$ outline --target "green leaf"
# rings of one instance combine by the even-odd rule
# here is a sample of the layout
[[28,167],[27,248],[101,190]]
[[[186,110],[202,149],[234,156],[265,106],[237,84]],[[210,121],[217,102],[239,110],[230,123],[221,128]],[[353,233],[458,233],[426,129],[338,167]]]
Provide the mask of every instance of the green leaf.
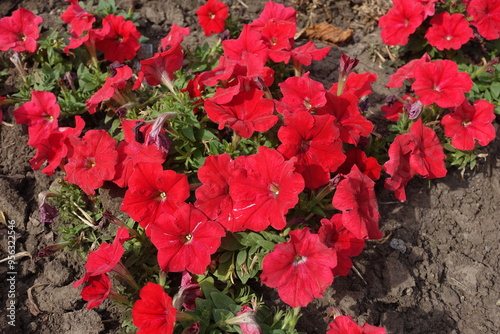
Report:
[[246,250],[241,250],[237,255],[236,262],[237,266],[241,266],[242,264],[246,262],[247,258],[247,254],[248,255]]
[[222,239],[220,248],[230,251],[234,251],[242,248],[242,246],[231,232],[224,237]]
[[209,293],[209,296],[213,302],[215,306],[219,309],[231,311],[232,310],[232,306],[236,305],[234,301],[229,297],[218,291]]

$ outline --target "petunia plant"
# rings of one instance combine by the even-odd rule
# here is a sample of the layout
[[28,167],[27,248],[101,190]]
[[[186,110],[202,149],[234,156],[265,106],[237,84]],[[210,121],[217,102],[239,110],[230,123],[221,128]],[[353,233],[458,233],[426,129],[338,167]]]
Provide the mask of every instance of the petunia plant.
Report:
[[[85,274],[75,284],[90,310],[110,298],[124,306],[124,326],[139,333],[294,333],[301,309],[322,296],[338,275],[347,276],[366,244],[383,238],[375,184],[383,184],[399,201],[406,201],[405,188],[413,177],[433,179],[447,175],[447,164],[472,165],[478,147],[488,145],[495,137],[494,122],[499,89],[491,88],[489,101],[474,97],[475,77],[497,65],[489,62],[472,76],[452,61],[438,56],[440,51],[462,49],[475,29],[487,40],[498,38],[495,20],[486,22],[480,9],[487,5],[494,13],[497,2],[467,1],[468,21],[461,13],[442,11],[436,1],[394,1],[395,7],[379,21],[387,44],[405,44],[428,17],[430,26],[424,38],[439,51],[427,53],[400,67],[385,85],[397,91],[380,110],[393,123],[385,137],[374,132],[375,126],[365,112],[365,102],[370,96],[377,74],[354,72],[359,61],[342,53],[338,81],[326,87],[303,67],[327,57],[330,47],[319,48],[311,41],[296,47],[294,37],[297,30],[296,10],[269,1],[255,21],[224,33],[230,10],[222,1],[210,0],[196,11],[204,35],[222,34],[214,44],[187,48],[183,41],[192,31],[173,24],[169,33],[157,45],[158,52],[136,62],[142,40],[131,13],[119,15],[114,7],[102,3],[94,10],[72,0],[60,19],[69,27],[66,34],[40,30],[41,19],[22,8],[0,22],[13,27],[0,37],[0,49],[9,53],[20,77],[19,91],[1,99],[1,103],[15,103],[13,117],[27,128],[28,144],[37,150],[30,162],[33,169],[59,177],[53,188],[40,195],[40,212],[43,222],[62,221],[61,241],[40,251],[39,256],[49,256],[65,246],[86,253]],[[327,333],[385,333],[385,328],[355,323],[351,315],[338,312]],[[284,307],[272,310],[270,301],[255,287],[259,284],[276,289]]]

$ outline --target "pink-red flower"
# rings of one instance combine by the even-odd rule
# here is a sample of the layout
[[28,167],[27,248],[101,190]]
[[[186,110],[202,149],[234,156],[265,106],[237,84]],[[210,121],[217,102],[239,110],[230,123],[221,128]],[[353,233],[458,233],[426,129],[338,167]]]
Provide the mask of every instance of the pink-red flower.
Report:
[[37,40],[39,37],[39,26],[43,21],[42,17],[35,16],[32,12],[23,8],[19,8],[18,10],[14,11],[10,17],[4,17],[0,19],[0,51],[6,51],[10,49],[14,51],[23,52],[25,51],[30,52],[35,52],[37,48]]
[[475,26],[481,36],[489,40],[499,39],[500,35],[500,0],[471,0],[467,6],[467,12],[470,17],[472,17],[471,25]]
[[132,21],[126,21],[123,16],[108,15],[102,20],[103,28],[100,32],[99,37],[95,43],[97,49],[104,52],[104,57],[111,62],[117,61],[121,63],[127,60],[133,59],[140,47],[139,39],[141,35],[140,34]]
[[218,222],[210,220],[204,213],[197,209],[191,204],[185,204],[178,209],[172,214],[165,214],[157,218],[151,228],[151,239],[153,243],[158,249],[158,262],[161,269],[167,272],[180,272],[186,270],[194,274],[203,274],[211,261],[211,255],[216,252],[221,243],[221,238],[226,235],[224,229]]
[[210,119],[215,122],[219,123],[219,130],[223,129],[226,123],[242,137],[247,138],[251,137],[254,131],[264,132],[270,129],[278,121],[278,117],[274,114],[274,106],[273,101],[263,97],[263,92],[257,89],[253,88],[248,91],[243,91],[233,97],[230,103],[221,105],[213,102],[209,99],[205,100],[205,108]]
[[[284,97],[279,101],[286,104],[286,109],[294,112],[305,111],[312,112],[326,104],[325,89],[322,84],[309,78],[309,71],[301,77],[294,76],[287,79],[283,82],[279,84],[280,89]],[[284,111],[280,104],[277,105],[278,112],[283,113]]]
[[139,328],[138,334],[169,334],[173,333],[177,311],[172,305],[172,299],[164,290],[162,286],[149,282],[140,291],[140,299],[136,301],[132,309],[133,324]]
[[229,17],[228,11],[228,7],[223,2],[216,0],[208,0],[206,4],[201,6],[196,12],[200,26],[203,28],[205,36],[209,36],[215,33],[219,33],[223,31],[225,27],[225,20]]
[[485,146],[491,142],[496,136],[495,128],[492,123],[496,117],[494,113],[494,105],[484,100],[476,100],[472,106],[469,101],[465,100],[461,105],[455,108],[453,112],[444,116],[440,122],[443,126],[445,135],[452,138],[451,143],[454,147],[460,150],[473,150],[477,142],[480,146]]
[[363,151],[358,148],[352,148],[345,153],[346,159],[344,163],[338,168],[337,173],[347,174],[352,170],[352,166],[356,165],[362,173],[368,176],[375,181],[379,179],[381,174],[382,168],[374,157],[367,157],[364,151]]
[[321,220],[322,227],[317,231],[321,241],[331,248],[335,249],[337,253],[337,265],[332,269],[334,276],[340,275],[343,276],[347,276],[353,265],[351,259],[351,258],[360,254],[364,247],[365,243],[363,239],[360,239],[354,236],[354,234],[344,227],[342,221],[342,214],[335,214],[330,220],[326,219]]
[[326,334],[386,334],[386,330],[382,327],[377,327],[366,323],[362,326],[358,325],[350,316],[339,316],[334,318],[333,322],[329,324],[329,328]]
[[290,240],[285,243],[277,244],[272,252],[264,257],[261,279],[264,284],[270,287],[278,289],[278,293],[280,297],[284,302],[292,307],[305,306],[315,298],[322,298],[322,293],[333,281],[333,275],[332,270],[337,264],[337,258],[335,250],[329,248],[322,242],[317,234],[312,234],[306,227],[305,229],[295,230],[290,232]]
[[69,31],[72,35],[72,37],[78,37],[82,36],[84,32],[92,28],[92,24],[96,21],[95,17],[86,11],[79,5],[78,0],[65,0],[71,3],[67,10],[60,16],[63,22],[70,25]]
[[418,1],[398,0],[393,0],[394,5],[387,14],[381,17],[379,21],[379,27],[382,28],[381,36],[385,44],[392,45],[406,45],[409,40],[409,36],[421,25],[425,18],[424,15],[424,10],[422,6]]
[[91,276],[87,281],[87,285],[82,289],[81,294],[82,299],[88,302],[87,306],[88,310],[98,306],[108,297],[112,289],[111,287],[112,285],[111,280],[107,274],[98,274],[100,275]]
[[116,149],[116,141],[104,130],[89,130],[82,138],[70,137],[71,146],[68,158],[68,163],[64,166],[66,173],[65,180],[80,187],[86,194],[95,194],[95,190],[101,187],[105,181],[113,179],[115,174],[115,166],[117,162],[118,156]]
[[138,75],[139,77],[138,83],[143,80],[139,80],[144,77],[149,85],[154,86],[163,83],[168,87],[172,87],[172,82],[174,78],[174,72],[179,70],[181,67],[184,59],[180,44],[178,44],[164,52],[156,54],[151,58],[140,61],[141,69]]
[[338,185],[332,200],[333,206],[342,211],[342,223],[357,239],[381,239],[382,235],[379,229],[378,224],[380,217],[374,187],[374,181],[367,176],[361,173],[358,167],[354,165],[349,173]]
[[203,184],[196,189],[196,198],[195,206],[206,214],[210,219],[218,221],[223,227],[232,232],[236,232],[244,230],[243,226],[237,225],[233,217],[233,200],[229,194],[229,179],[236,169],[235,161],[231,159],[230,155],[226,153],[227,154],[208,156],[203,165],[199,168],[198,177]]
[[463,15],[456,13],[452,15],[447,12],[443,12],[434,16],[430,22],[431,26],[425,35],[425,37],[431,45],[442,51],[446,49],[452,49],[456,50],[460,49],[462,45],[468,42],[473,36],[473,32],[469,25],[469,23]]
[[278,151],[265,147],[259,147],[259,153],[245,158],[241,168],[236,171],[229,181],[229,191],[234,203],[233,208],[234,219],[243,226],[254,231],[262,231],[270,225],[276,229],[283,229],[286,225],[285,214],[297,204],[299,194],[304,188],[304,181],[301,175],[294,171],[294,159],[286,160]]
[[345,159],[339,134],[339,130],[335,123],[334,117],[330,115],[312,115],[305,111],[284,114],[285,124],[278,132],[278,137],[282,143],[277,150],[288,159],[296,156],[296,171],[300,173],[304,178],[306,187],[314,189],[327,183],[330,178],[330,172],[335,172]]
[[149,226],[164,212],[172,214],[182,205],[189,196],[189,186],[187,178],[184,174],[179,174],[171,170],[164,170],[160,163],[138,163],[135,168],[128,182],[129,188],[126,193],[121,207],[123,211],[130,215],[134,220],[138,221],[141,227],[145,228],[149,235]]
[[120,66],[115,68],[116,72],[115,75],[107,77],[104,84],[91,98],[86,101],[86,106],[88,110],[91,115],[97,111],[97,107],[101,102],[106,101],[112,99],[119,103],[120,107],[127,103],[126,98],[122,95],[120,91],[127,87],[128,80],[132,77],[132,70],[129,66],[125,65],[126,66]]
[[468,73],[464,72],[458,72],[458,66],[455,62],[448,60],[439,60],[431,62],[418,64],[414,70],[415,81],[411,87],[419,97],[421,102],[425,105],[430,105],[434,103],[443,108],[455,107],[460,105],[465,99],[464,93],[471,91],[473,83]]
[[188,27],[185,28],[177,25],[173,23],[169,32],[167,36],[160,40],[160,48],[161,52],[167,51],[169,48],[174,47],[177,45],[181,44],[184,39],[185,36],[189,36],[190,32],[190,28]]
[[414,73],[415,67],[422,63],[426,63],[432,61],[428,53],[425,53],[420,59],[416,59],[412,60],[403,66],[398,69],[394,74],[389,77],[389,82],[385,87],[399,87],[403,86],[403,82],[406,80],[414,80]]

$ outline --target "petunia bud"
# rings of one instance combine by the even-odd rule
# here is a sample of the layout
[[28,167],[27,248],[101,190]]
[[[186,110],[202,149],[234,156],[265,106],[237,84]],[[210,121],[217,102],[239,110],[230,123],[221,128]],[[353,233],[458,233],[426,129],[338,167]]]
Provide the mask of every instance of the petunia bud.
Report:
[[64,248],[70,244],[70,242],[61,242],[63,243],[59,243],[47,246],[40,250],[37,254],[38,257],[47,257],[52,255],[56,252]]

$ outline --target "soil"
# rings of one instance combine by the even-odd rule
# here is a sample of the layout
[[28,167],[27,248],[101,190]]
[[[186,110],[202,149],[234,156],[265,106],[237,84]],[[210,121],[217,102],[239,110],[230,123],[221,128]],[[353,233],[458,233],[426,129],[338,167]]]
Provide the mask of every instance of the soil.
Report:
[[[498,208],[500,204],[500,171],[499,140],[495,141],[483,151],[488,155],[481,160],[476,169],[463,175],[452,169],[445,178],[429,181],[415,177],[407,187],[407,202],[400,203],[378,183],[378,193],[382,229],[391,236],[385,243],[369,242],[363,254],[353,259],[358,272],[353,271],[346,277],[337,277],[322,299],[317,299],[306,308],[297,328],[305,333],[324,333],[329,319],[325,319],[330,306],[336,306],[362,323],[384,326],[390,334],[409,333],[462,334],[497,333],[500,327],[499,232]],[[120,312],[108,302],[93,310],[88,310],[71,283],[83,276],[84,261],[64,251],[48,258],[40,258],[35,255],[42,247],[57,242],[57,224],[40,224],[37,200],[39,193],[48,189],[53,179],[31,169],[28,161],[35,153],[27,145],[27,130],[18,125],[8,126],[0,126],[0,209],[9,221],[15,221],[17,253],[25,251],[30,255],[18,259],[15,269],[16,314],[15,327],[7,325],[7,303],[9,271],[5,262],[0,264],[0,331],[7,333],[83,333],[122,333]],[[340,52],[361,59],[356,71],[377,73],[379,79],[370,98],[372,119],[376,120],[378,108],[389,92],[384,86],[391,71],[382,66],[381,57],[389,58],[376,29],[376,18],[389,7],[389,0],[327,1],[295,0],[296,5],[310,10],[312,16],[300,15],[299,21],[302,28],[309,18],[314,24],[330,18],[334,26],[354,29],[354,39],[346,45],[333,47],[328,57],[310,67],[311,77],[324,83],[326,87],[337,80]],[[195,0],[137,0],[134,5],[140,16],[140,31],[151,39],[147,42],[154,46],[169,30],[171,23],[191,27],[192,34],[185,41],[190,45],[212,40],[203,36],[193,13],[203,2]],[[25,7],[44,18],[43,27],[63,28],[58,17],[68,5],[64,0],[11,0],[0,2],[0,16],[6,16],[19,7]],[[248,22],[257,17],[263,8],[264,0],[243,2],[222,0],[230,6],[230,12]],[[7,257],[7,229],[0,224],[0,259]],[[12,123],[12,107],[3,106],[4,121]],[[268,303],[276,302],[276,294],[270,291]],[[2,96],[16,88],[5,85]],[[128,8],[129,1],[116,1],[123,8]]]

